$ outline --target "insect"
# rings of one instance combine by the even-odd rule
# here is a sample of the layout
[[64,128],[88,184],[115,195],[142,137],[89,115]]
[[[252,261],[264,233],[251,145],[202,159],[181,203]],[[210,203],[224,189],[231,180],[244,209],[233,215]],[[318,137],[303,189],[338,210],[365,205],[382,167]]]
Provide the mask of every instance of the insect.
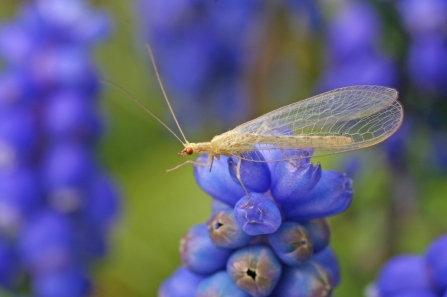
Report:
[[209,142],[192,143],[188,142],[176,118],[160,79],[151,49],[147,46],[161,88],[165,99],[184,140],[183,141],[165,124],[149,110],[122,88],[108,81],[103,82],[111,84],[123,91],[171,132],[185,146],[178,156],[185,156],[197,153],[208,153],[208,162],[189,160],[167,171],[172,171],[186,164],[192,164],[202,166],[209,166],[211,171],[214,158],[220,160],[221,156],[235,156],[238,160],[236,172],[236,176],[248,197],[250,197],[240,175],[241,160],[256,162],[288,162],[294,165],[293,161],[311,157],[298,152],[308,149],[314,150],[312,156],[324,156],[368,147],[383,141],[397,131],[403,119],[403,108],[397,100],[398,94],[395,89],[381,86],[362,85],[340,88],[282,107],[241,125],[225,133],[216,136]]

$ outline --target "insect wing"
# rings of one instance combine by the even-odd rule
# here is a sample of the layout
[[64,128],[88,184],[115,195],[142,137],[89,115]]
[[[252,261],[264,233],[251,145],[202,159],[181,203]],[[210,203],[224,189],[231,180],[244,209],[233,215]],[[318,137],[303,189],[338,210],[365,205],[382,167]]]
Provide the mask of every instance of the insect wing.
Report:
[[240,135],[242,141],[255,135],[260,135],[255,142],[254,149],[250,154],[242,152],[236,156],[250,161],[271,162],[302,158],[302,153],[299,151],[312,149],[314,156],[323,156],[367,147],[378,143],[386,139],[398,129],[403,119],[403,109],[397,100],[397,91],[388,87],[362,85],[337,89],[318,95],[302,101],[285,106],[241,125],[230,131]]

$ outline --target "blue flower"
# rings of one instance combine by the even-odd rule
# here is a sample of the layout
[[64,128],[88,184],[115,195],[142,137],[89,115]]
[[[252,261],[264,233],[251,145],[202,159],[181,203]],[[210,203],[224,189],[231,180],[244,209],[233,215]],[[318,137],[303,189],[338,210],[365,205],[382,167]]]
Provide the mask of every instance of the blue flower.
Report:
[[[336,64],[342,63],[351,57],[374,48],[379,40],[381,28],[380,20],[373,7],[365,2],[360,1],[356,2],[354,2],[344,5],[340,10],[337,16],[329,24],[327,32],[327,40],[328,44],[330,61]],[[366,70],[367,68],[362,69]]]
[[242,247],[249,243],[253,238],[253,237],[240,228],[231,208],[226,208],[228,209],[218,211],[213,213],[213,214],[209,219],[207,223],[209,237],[210,237],[214,245],[218,247],[227,248],[232,249]]
[[410,77],[415,84],[420,88],[435,93],[447,93],[447,39],[440,36],[422,36],[412,41],[409,50],[407,64]]
[[318,253],[329,245],[330,237],[330,229],[328,221],[324,218],[319,218],[321,219],[317,219],[305,221],[300,221],[300,225],[304,226],[311,239],[312,243],[312,248],[314,253]]
[[8,111],[3,112],[0,116],[0,168],[5,168],[3,169],[18,167],[23,164],[31,161],[32,153],[37,144],[37,135],[35,118],[31,111],[27,108]]
[[443,0],[427,0],[423,1],[413,0],[400,0],[396,3],[405,28],[415,37],[421,35],[446,34],[445,28],[447,27],[447,3]]
[[32,54],[39,35],[33,35],[33,32],[30,32],[24,23],[16,22],[3,23],[0,29],[0,54],[4,60],[12,65],[16,66],[20,66],[26,63]]
[[182,238],[180,246],[180,252],[183,264],[194,273],[204,275],[209,275],[218,271],[224,268],[231,253],[231,249],[226,249],[215,246],[209,236],[207,226],[203,224],[191,228]]
[[407,164],[408,150],[412,129],[413,124],[410,118],[406,117],[403,122],[401,126],[398,131],[394,134],[381,145],[387,157],[388,163],[395,168],[404,169]]
[[1,73],[0,74],[0,113],[3,113],[11,111],[15,109],[19,109],[29,105],[33,102],[35,98],[33,97],[34,91],[32,83],[30,78],[28,74],[17,70],[8,69]]
[[64,296],[69,297],[78,297],[89,296],[92,291],[92,286],[91,281],[86,273],[81,269],[71,268],[51,273],[37,276],[33,281],[32,286],[37,296],[52,297]]
[[[333,171],[323,171],[320,164],[313,165],[309,159],[313,149],[305,149],[294,152],[294,158],[301,155],[301,159],[288,162],[266,163],[260,150],[245,155],[260,162],[240,161],[240,177],[249,195],[243,189],[237,176],[237,156],[214,159],[211,172],[208,166],[194,166],[194,175],[199,186],[213,199],[212,213],[206,225],[201,224],[190,229],[181,241],[181,257],[183,266],[163,283],[159,292],[162,296],[183,296],[180,287],[191,296],[302,296],[331,295],[333,290],[340,282],[340,271],[335,255],[329,247],[330,231],[326,217],[345,211],[353,199],[352,180],[340,173]],[[265,3],[261,1],[225,1],[212,4],[201,0],[180,1],[140,0],[139,5],[141,13],[150,11],[153,18],[142,18],[146,32],[146,39],[150,41],[161,74],[171,92],[183,95],[179,107],[196,126],[200,123],[196,114],[206,115],[215,108],[223,118],[211,118],[212,123],[217,125],[231,121],[230,115],[243,116],[249,94],[246,87],[238,83],[257,60],[253,46],[258,37],[256,30],[265,24]],[[396,67],[393,60],[376,49],[381,33],[380,21],[373,8],[365,4],[358,4],[351,7],[343,13],[358,24],[354,27],[340,20],[336,21],[328,41],[331,45],[331,67],[324,87],[330,88],[330,83],[342,85],[361,83],[392,85],[396,83]],[[299,15],[315,11],[316,4],[311,1],[283,1]],[[347,44],[333,38],[345,33]],[[284,152],[273,150],[268,153],[283,158]],[[200,155],[197,160],[207,162],[208,155]],[[317,14],[310,16],[315,21]],[[285,135],[291,131],[280,131]]]
[[397,69],[396,65],[392,59],[386,55],[375,51],[363,51],[351,56],[342,63],[336,64],[330,64],[321,77],[319,88],[320,91],[327,91],[336,88],[359,84],[383,85],[388,86],[395,86],[397,83]]
[[112,180],[99,168],[94,155],[94,147],[103,130],[97,104],[99,86],[97,70],[92,59],[91,46],[104,39],[110,30],[110,19],[104,12],[92,11],[84,0],[38,0],[22,6],[18,19],[0,26],[0,55],[6,67],[0,75],[0,286],[15,293],[20,288],[27,287],[33,296],[51,297],[55,296],[79,297],[90,296],[92,289],[90,274],[93,260],[107,253],[107,237],[119,212],[118,192]]
[[299,297],[304,296],[308,297],[315,296],[330,296],[332,285],[328,273],[317,264],[312,262],[308,262],[300,266],[293,266],[285,267],[282,278],[273,292],[270,296],[277,297],[285,296],[292,297]]
[[[221,156],[221,160],[214,159],[213,168],[211,172],[208,167],[202,166],[194,166],[194,174],[197,182],[202,189],[208,194],[214,198],[231,206],[234,206],[241,197],[244,196],[244,191],[240,185],[240,184],[234,182],[234,180],[230,174],[228,174],[228,157]],[[208,158],[207,154],[202,154],[197,160],[201,162],[206,162]]]
[[382,267],[372,288],[372,292],[380,297],[397,296],[414,296],[429,297],[444,296],[447,291],[447,235],[443,235],[431,243],[424,255],[400,255],[395,257],[390,260]]
[[311,238],[306,229],[298,223],[291,221],[285,221],[277,231],[269,235],[269,242],[272,247],[279,258],[285,263],[292,266],[296,266],[305,262],[311,258],[313,252],[313,248]]
[[280,211],[276,204],[267,197],[259,193],[251,192],[249,200],[247,196],[242,197],[235,206],[234,215],[239,225],[243,231],[252,236],[264,234],[270,234],[276,231],[280,227],[282,219]]
[[251,245],[234,252],[228,260],[227,267],[227,271],[234,283],[241,289],[247,292],[252,296],[257,297],[262,297],[267,296],[272,292],[280,278],[282,271],[282,267],[280,262],[273,251],[269,247],[260,245]]
[[276,201],[280,202],[295,201],[310,192],[320,180],[322,172],[320,162],[315,166],[305,160],[298,165],[296,165],[285,162],[280,163],[276,167],[271,189],[272,193]]
[[39,212],[32,217],[27,223],[20,235],[18,242],[20,253],[20,258],[24,265],[32,274],[37,275],[56,272],[72,266],[76,260],[75,253],[75,236],[73,224],[68,217],[49,210]]
[[425,254],[425,259],[428,266],[429,271],[430,275],[435,282],[437,286],[443,289],[443,290],[447,290],[447,235],[444,235],[435,240],[428,248]]
[[167,279],[163,283],[160,287],[158,293],[159,297],[186,297],[195,296],[195,293],[200,282],[205,279],[205,277],[197,274],[192,273],[191,271],[184,267],[180,267]]
[[30,216],[34,214],[43,205],[43,200],[41,195],[37,177],[34,171],[26,167],[22,167],[11,170],[0,170],[0,199],[0,234],[2,233],[12,235],[16,234],[23,226]]
[[57,142],[72,141],[87,141],[97,139],[102,131],[101,128],[100,118],[96,109],[96,103],[94,98],[86,98],[87,96],[73,90],[68,90],[53,94],[48,100],[46,105],[44,121],[44,128],[46,133]]
[[434,289],[431,282],[423,257],[416,255],[401,255],[390,260],[382,269],[377,279],[376,285],[381,296],[388,296],[407,291],[430,291]]
[[[200,283],[196,291],[187,296],[205,297],[209,296],[222,297],[228,296],[237,297],[251,297],[248,293],[236,286],[234,282],[231,278],[226,271],[220,271],[205,279]],[[176,296],[181,297],[181,295],[171,295]]]
[[[270,187],[271,181],[271,177],[269,169],[265,162],[252,162],[243,160],[241,161],[240,172],[241,180],[247,188],[257,192],[263,192],[267,191]],[[238,162],[236,157],[229,157],[228,160],[229,168],[231,176],[235,182],[239,183],[236,173],[237,169],[237,162]]]
[[340,277],[341,273],[340,272],[340,267],[336,256],[332,249],[327,245],[326,245],[324,249],[319,251],[314,247],[315,254],[312,260],[323,267],[328,274],[333,288],[339,285],[341,280]]
[[320,182],[306,195],[294,201],[284,203],[283,208],[284,215],[288,218],[294,220],[306,220],[330,216],[345,211],[349,206],[353,197],[353,191],[351,188],[352,180],[347,177],[343,174],[333,171],[323,171]]
[[340,87],[358,84],[364,84],[394,86],[397,84],[398,73],[396,63],[386,54],[381,52],[378,48],[381,36],[381,22],[373,7],[365,2],[360,1],[358,2],[350,2],[342,5],[336,17],[328,23],[326,39],[328,47],[327,53],[328,59],[327,67],[324,72],[320,80],[319,91],[325,91]]
[[[195,166],[195,176],[199,185],[213,198],[213,212],[206,225],[199,225],[191,229],[181,240],[181,256],[183,265],[192,273],[207,277],[198,285],[188,286],[188,292],[195,290],[196,296],[224,296],[230,292],[236,296],[312,296],[318,292],[331,292],[340,282],[340,270],[335,255],[329,247],[330,230],[325,217],[345,210],[352,200],[351,180],[344,175],[333,171],[322,171],[320,164],[313,166],[309,159],[312,151],[304,150],[295,152],[294,157],[301,156],[300,160],[293,161],[295,166],[291,164],[279,163],[274,166],[265,163],[242,161],[241,166],[241,176],[243,181],[260,192],[250,190],[248,199],[239,181],[235,176],[236,159],[221,156],[221,161],[215,159],[211,173],[206,166]],[[162,296],[177,296],[166,286],[172,282],[181,283],[182,276],[176,272],[159,289],[166,293]],[[260,160],[264,158],[259,152],[252,152],[250,156]],[[197,160],[206,161],[207,155],[201,155]],[[185,275],[185,282],[191,276]]]
[[16,281],[16,279],[18,276],[18,263],[16,255],[15,255],[12,247],[4,240],[0,238],[0,287],[11,289]]
[[[180,121],[187,124],[186,129],[200,129],[204,122],[209,122],[215,125],[225,126],[240,122],[245,116],[249,106],[249,90],[247,86],[240,83],[257,59],[255,52],[255,41],[260,38],[257,33],[263,24],[265,13],[265,2],[252,0],[244,1],[231,0],[208,3],[204,1],[181,1],[139,0],[138,5],[146,37],[153,48],[155,58],[164,82],[170,92],[180,98],[177,110],[181,111],[178,115]],[[210,111],[217,110],[213,117],[205,117]],[[146,17],[147,12],[151,14],[151,18]],[[181,118],[188,118],[184,122]]]

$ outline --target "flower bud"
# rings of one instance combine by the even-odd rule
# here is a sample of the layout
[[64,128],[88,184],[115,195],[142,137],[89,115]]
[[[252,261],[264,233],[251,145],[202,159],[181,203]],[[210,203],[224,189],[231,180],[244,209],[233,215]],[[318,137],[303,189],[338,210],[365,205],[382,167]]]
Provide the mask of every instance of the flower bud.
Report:
[[170,277],[163,282],[159,289],[158,294],[159,297],[189,297],[196,296],[196,290],[201,281],[204,279],[204,276],[198,275],[193,273],[186,268],[182,266],[175,271]]
[[333,288],[328,274],[322,267],[315,263],[308,262],[300,266],[289,266],[285,268],[281,279],[276,288],[270,297],[303,297],[326,296],[330,296],[332,289]]
[[207,223],[208,232],[210,237],[212,241],[217,247],[226,248],[232,249],[241,247],[246,245],[251,241],[252,237],[242,230],[238,224],[234,216],[233,210],[229,209],[228,210],[216,212],[210,218]]
[[[214,159],[212,170],[211,173],[209,167],[203,166],[194,166],[194,174],[197,182],[203,191],[214,198],[231,206],[234,206],[240,198],[244,196],[244,191],[240,184],[234,182],[228,171],[228,164],[226,156],[221,156],[221,160]],[[208,155],[204,154],[198,157],[196,161],[203,162],[207,162]]]
[[[254,162],[245,160],[241,160],[240,172],[240,176],[243,183],[246,188],[260,193],[265,192],[270,188],[271,180],[271,176],[269,168],[265,162]],[[235,157],[228,158],[229,171],[232,178],[235,183],[240,184],[240,182],[237,178],[237,167],[238,159]],[[249,154],[254,160],[258,160],[264,161],[264,157],[258,152],[254,151]]]
[[320,219],[315,219],[307,221],[300,222],[301,225],[305,227],[309,234],[312,241],[313,247],[313,254],[317,253],[325,248],[329,245],[330,237],[330,229],[329,224],[326,218],[322,218]]
[[270,234],[276,231],[281,224],[282,218],[279,210],[275,203],[262,194],[252,192],[250,195],[250,200],[245,196],[239,200],[234,209],[234,215],[239,226],[248,234],[253,236],[263,234]]
[[333,287],[337,287],[339,285],[340,281],[340,269],[338,261],[336,256],[332,249],[330,247],[326,247],[325,249],[317,253],[316,252],[312,258],[312,261],[317,263],[325,269],[328,273],[331,279],[331,283]]
[[227,260],[231,253],[232,250],[216,247],[211,240],[208,234],[207,228],[205,224],[200,224],[193,227],[182,237],[180,244],[180,253],[183,264],[190,270],[195,273],[204,275],[208,275],[218,271],[224,268]]
[[269,242],[278,257],[285,263],[289,265],[299,265],[307,261],[312,255],[312,241],[309,234],[305,228],[296,222],[289,221],[285,221],[275,233],[269,235]]
[[268,296],[275,287],[281,275],[282,268],[280,262],[274,253],[269,247],[257,245],[253,245],[238,250],[232,254],[227,263],[227,270],[230,276],[237,286],[255,297],[261,297]]
[[431,276],[434,280],[438,286],[444,289],[447,289],[447,235],[444,235],[435,240],[429,247],[426,252],[425,256],[425,260],[428,265],[428,268]]
[[405,293],[407,291],[429,291],[433,289],[426,264],[423,258],[417,255],[402,255],[393,258],[384,265],[377,278],[376,282],[376,286],[381,296],[389,296],[401,293]]
[[250,297],[250,295],[246,292],[237,287],[226,271],[220,271],[207,278],[200,283],[195,294],[189,295],[187,296],[204,297],[225,297],[229,296],[234,297]]
[[353,196],[353,191],[351,188],[352,180],[347,177],[343,174],[333,171],[324,171],[320,180],[313,190],[303,197],[292,202],[282,204],[282,207],[285,217],[291,220],[305,220],[330,216],[344,211],[351,203]]
[[319,162],[315,167],[309,162],[299,162],[295,166],[287,162],[281,162],[276,167],[271,189],[272,196],[274,197],[275,201],[282,203],[301,198],[312,190],[321,178],[322,170]]

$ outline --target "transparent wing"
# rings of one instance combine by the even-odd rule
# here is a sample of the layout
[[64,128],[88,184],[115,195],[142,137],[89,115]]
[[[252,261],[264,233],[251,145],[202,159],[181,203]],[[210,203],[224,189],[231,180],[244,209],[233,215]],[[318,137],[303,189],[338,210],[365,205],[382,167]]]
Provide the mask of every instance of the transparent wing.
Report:
[[[398,129],[403,119],[403,109],[397,100],[397,91],[388,87],[361,85],[336,89],[284,107],[280,108],[239,126],[228,133],[235,132],[241,137],[238,141],[244,142],[251,137],[256,143],[251,153],[241,152],[234,153],[239,157],[251,161],[265,161],[270,162],[301,158],[303,157],[300,151],[313,151],[313,156],[320,156],[338,153],[367,147],[378,143],[386,139]],[[311,140],[305,145],[301,140],[310,135]],[[256,140],[255,135],[263,135]]]

